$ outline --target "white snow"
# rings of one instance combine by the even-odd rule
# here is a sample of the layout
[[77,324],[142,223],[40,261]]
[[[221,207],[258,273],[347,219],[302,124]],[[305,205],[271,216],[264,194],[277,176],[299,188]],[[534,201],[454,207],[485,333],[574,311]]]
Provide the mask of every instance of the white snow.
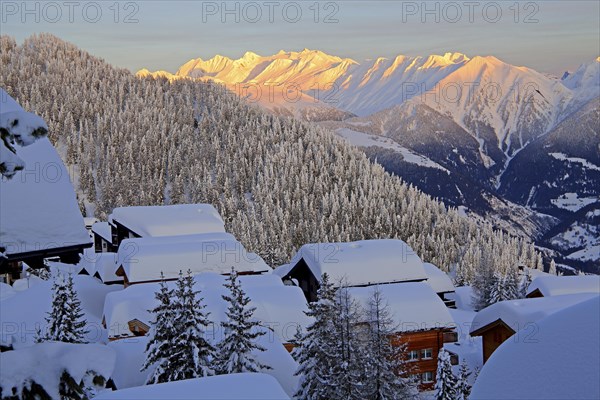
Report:
[[221,233],[199,235],[184,235],[182,241],[178,241],[178,237],[125,239],[121,243],[118,250],[117,265],[118,271],[122,268],[125,275],[130,283],[153,281],[161,279],[161,272],[166,279],[174,279],[178,277],[180,271],[186,272],[189,268],[194,275],[201,272],[215,272],[221,274],[226,274],[230,272],[232,267],[239,273],[253,273],[266,272],[271,270],[261,257],[256,254],[247,252],[243,245],[228,234]]
[[553,296],[565,294],[588,293],[600,293],[600,276],[596,275],[576,276],[557,276],[549,275],[534,278],[528,288],[528,295],[537,289],[541,292],[543,296]]
[[233,374],[194,379],[143,386],[110,392],[105,392],[94,398],[100,400],[115,400],[119,399],[128,400],[135,399],[158,400],[170,400],[174,399],[183,400],[264,400],[281,400],[289,398],[277,381],[272,377],[266,374],[254,373],[244,373],[242,374]]
[[97,222],[92,225],[92,231],[110,243],[112,243],[112,232],[110,224],[107,222]]
[[332,282],[336,284],[343,280],[346,285],[351,286],[370,285],[374,284],[425,280],[427,277],[421,260],[408,244],[400,240],[394,239],[380,239],[353,242],[308,244],[301,247],[289,264],[278,268],[273,272],[284,278],[302,258],[311,270],[312,273],[319,281],[324,272],[328,274]]
[[[44,329],[46,325],[45,319],[51,308],[51,293],[52,280],[39,282],[27,289],[16,293],[11,296],[0,301],[0,343],[11,344],[16,348],[32,345],[38,328]],[[86,327],[89,331],[86,339],[91,342],[102,342],[106,340],[106,333],[101,324],[103,306],[105,297],[108,293],[119,289],[119,286],[110,286],[104,285],[96,279],[85,275],[73,276],[75,290],[77,291],[87,323]]]
[[498,320],[502,321],[514,331],[518,332],[522,330],[527,331],[531,331],[536,329],[536,323],[542,319],[563,309],[597,296],[595,293],[581,293],[535,298],[531,298],[503,301],[494,304],[478,312],[474,318],[471,328],[470,333],[493,323]]
[[[302,290],[296,286],[285,286],[277,275],[269,274],[252,276],[239,276],[243,289],[251,299],[250,306],[256,307],[254,318],[273,331],[278,340],[285,343],[291,341],[296,331],[296,326],[307,327],[311,320],[304,313],[309,310]],[[159,283],[147,283],[142,285],[132,285],[121,291],[111,293],[106,296],[103,313],[109,336],[115,338],[132,335],[127,324],[131,320],[136,319],[150,326],[153,317],[149,311],[156,306],[155,293],[159,288]],[[226,277],[212,273],[202,273],[194,277],[196,290],[200,290],[210,316],[210,320],[216,324],[211,334],[214,338],[220,335],[220,322],[225,320],[226,303],[221,296],[227,294],[226,288],[222,287],[226,281]],[[167,282],[168,287],[175,287],[175,282]]]
[[590,204],[600,201],[599,197],[578,197],[577,193],[568,192],[563,194],[555,199],[551,199],[551,203],[557,207],[560,208],[575,212],[584,207]]
[[439,169],[449,174],[448,170],[439,164],[424,156],[417,154],[410,150],[400,145],[392,139],[386,137],[359,132],[346,128],[339,128],[334,132],[356,147],[379,147],[393,150],[402,155],[403,161],[425,167]]
[[114,351],[106,346],[93,344],[72,344],[56,342],[47,342],[16,350],[4,352],[0,358],[0,386],[8,392],[13,387],[19,389],[31,379],[42,386],[53,399],[59,399],[59,383],[60,377],[65,369],[79,383],[88,371],[93,371],[97,374],[107,379],[112,375],[115,363],[116,356]]
[[598,361],[600,353],[600,297],[596,297],[565,309],[539,321],[534,335],[525,340],[507,340],[493,353],[481,371],[472,391],[470,398],[475,400],[492,399],[600,399],[600,365]]
[[40,136],[44,136],[48,133],[48,128],[44,120],[37,115],[27,112],[11,97],[7,93],[3,88],[0,88],[0,127],[9,134],[5,140],[16,149],[17,154],[13,153],[4,143],[0,143],[0,169],[3,169],[2,175],[10,178],[14,176],[18,170],[26,167],[26,159],[24,160],[20,151],[21,146],[28,146],[35,142]]
[[455,287],[455,292],[447,295],[447,298],[455,300],[456,307],[459,309],[469,311],[473,311],[472,303],[474,296],[473,288],[470,286]]
[[18,152],[27,164],[27,168],[9,180],[1,178],[0,185],[0,247],[5,247],[7,255],[23,253],[40,250],[91,244],[91,240],[85,226],[67,170],[55,149],[46,137],[26,147],[19,148]]
[[566,155],[563,153],[549,153],[549,155],[558,160],[565,161],[573,163],[579,163],[585,168],[593,170],[600,171],[600,167],[590,162],[585,159],[576,157],[570,157]]
[[7,299],[15,295],[17,292],[13,287],[5,283],[1,282],[0,283],[0,301]]
[[115,208],[109,218],[111,222],[118,222],[142,237],[153,236],[170,236],[217,232],[225,232],[224,223],[216,209],[211,204],[180,204],[182,205],[159,206],[146,206],[124,207]]
[[383,299],[389,305],[391,316],[399,332],[405,332],[427,330],[438,328],[450,328],[455,327],[455,323],[444,303],[428,284],[424,282],[407,282],[365,287],[352,287],[348,289],[351,296],[367,308],[370,300],[376,288],[380,291]]
[[595,261],[600,260],[600,244],[590,245],[584,249],[574,252],[568,255],[567,258],[583,261]]
[[106,252],[102,253],[96,253],[92,256],[86,255],[85,258],[93,267],[92,271],[87,271],[92,275],[98,277],[103,283],[122,282],[123,278],[116,275],[117,263],[117,253]]
[[434,265],[430,263],[423,263],[424,269],[427,276],[427,282],[432,288],[436,293],[454,292],[455,288],[449,276],[444,272]]

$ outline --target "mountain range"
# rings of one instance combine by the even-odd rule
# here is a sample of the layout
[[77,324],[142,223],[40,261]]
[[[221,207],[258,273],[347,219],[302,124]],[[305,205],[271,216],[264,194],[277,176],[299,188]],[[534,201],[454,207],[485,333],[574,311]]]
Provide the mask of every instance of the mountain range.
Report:
[[[458,52],[424,57],[403,56],[357,61],[330,55],[317,50],[306,49],[300,52],[280,52],[270,56],[260,56],[251,52],[236,60],[217,55],[209,60],[194,59],[181,66],[176,73],[139,71],[137,76],[209,80],[223,84],[251,102],[255,102],[275,113],[302,118],[329,128],[345,139],[364,149],[370,158],[425,192],[467,212],[487,219],[516,235],[531,237],[551,256],[564,265],[590,270],[598,268],[600,263],[600,241],[594,228],[600,206],[600,57],[559,78],[524,67],[508,64],[493,56],[467,56]],[[577,232],[578,240],[571,238]]]

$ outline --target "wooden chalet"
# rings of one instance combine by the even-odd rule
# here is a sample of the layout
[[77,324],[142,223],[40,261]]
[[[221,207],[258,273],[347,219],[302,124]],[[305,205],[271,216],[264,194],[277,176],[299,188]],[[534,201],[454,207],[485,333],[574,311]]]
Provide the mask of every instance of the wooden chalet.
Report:
[[532,298],[581,293],[600,293],[600,276],[596,275],[572,276],[562,276],[546,275],[535,278],[531,283],[528,288],[527,298]]
[[593,293],[579,294],[505,301],[494,304],[478,312],[473,321],[470,333],[471,336],[482,336],[483,362],[485,363],[501,344],[518,333],[518,340],[529,341],[535,344],[537,329],[537,322],[551,314],[589,299],[598,295]]
[[133,238],[161,237],[200,234],[215,232],[225,232],[224,223],[217,210],[211,204],[180,204],[182,205],[159,206],[140,206],[115,208],[109,218],[111,230],[111,240],[114,247],[119,247],[123,240]]
[[289,264],[276,268],[274,273],[280,276],[284,282],[299,286],[303,291],[307,300],[311,302],[317,300],[317,293],[322,275],[326,272],[334,285],[343,284],[350,287],[357,287],[390,284],[402,282],[417,282],[426,281],[427,277],[421,260],[406,243],[400,240],[388,239],[341,243],[328,243],[308,244],[301,247]]
[[107,222],[97,222],[92,225],[91,230],[93,236],[94,244],[94,248],[96,253],[106,253],[104,252],[116,253],[118,248],[118,247],[113,244],[112,230],[112,226]]
[[188,269],[194,274],[209,272],[226,275],[234,268],[239,275],[250,275],[267,273],[270,269],[261,257],[253,253],[249,253],[231,234],[218,232],[205,234],[127,239],[122,241],[117,254],[115,275],[123,279],[125,287],[136,284],[158,282],[163,274],[165,280],[176,280],[181,270],[185,273]]
[[[25,169],[19,171],[10,179],[4,178],[0,179],[0,253],[0,281],[9,282],[20,277],[24,262],[33,269],[45,268],[44,260],[49,259],[71,264],[79,262],[81,252],[92,245],[68,172],[56,150],[47,138],[41,138],[32,144],[19,148],[19,155],[25,163]],[[15,101],[2,90],[3,95],[0,99],[0,107],[3,112],[28,115]],[[39,129],[31,125],[32,130]]]
[[406,346],[406,354],[409,371],[419,382],[419,389],[425,391],[433,389],[436,379],[437,361],[438,353],[445,343],[451,343],[456,342],[458,338],[455,329],[455,323],[444,303],[430,286],[425,282],[410,282],[366,287],[357,287],[349,288],[350,295],[366,307],[375,289],[379,290],[383,298],[388,305],[394,322],[398,330],[390,339],[393,345]]

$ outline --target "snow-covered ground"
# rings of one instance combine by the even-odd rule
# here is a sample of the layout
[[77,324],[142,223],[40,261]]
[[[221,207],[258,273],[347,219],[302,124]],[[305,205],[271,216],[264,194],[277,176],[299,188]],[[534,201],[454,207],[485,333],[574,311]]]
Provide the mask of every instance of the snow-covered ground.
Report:
[[411,163],[425,167],[439,169],[449,174],[448,170],[425,156],[419,155],[408,149],[400,145],[392,139],[381,136],[369,134],[348,129],[349,128],[341,128],[336,130],[336,133],[350,143],[358,147],[379,147],[392,150],[400,154],[405,162]]
[[574,212],[588,205],[599,201],[600,199],[597,197],[578,197],[577,193],[568,192],[560,196],[556,199],[551,200],[552,204],[559,208],[565,209]]

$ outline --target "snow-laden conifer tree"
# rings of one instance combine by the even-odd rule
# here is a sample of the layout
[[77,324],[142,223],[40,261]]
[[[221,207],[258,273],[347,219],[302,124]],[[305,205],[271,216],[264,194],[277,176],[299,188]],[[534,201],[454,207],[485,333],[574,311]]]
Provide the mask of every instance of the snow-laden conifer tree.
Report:
[[435,400],[455,400],[456,396],[456,386],[457,378],[453,375],[450,355],[443,347],[438,354],[438,363],[436,375],[435,396]]
[[369,353],[370,349],[368,338],[363,325],[364,319],[363,311],[358,304],[351,296],[347,287],[342,281],[336,293],[335,300],[337,312],[334,317],[334,329],[338,339],[333,348],[331,355],[333,367],[328,381],[335,391],[334,399],[352,399],[361,400],[365,398],[365,393],[367,389]]
[[555,261],[553,260],[555,259],[551,259],[548,273],[552,275],[558,275]]
[[369,327],[368,350],[369,360],[365,394],[365,398],[376,400],[408,399],[416,398],[418,392],[414,383],[409,377],[408,363],[405,362],[405,345],[401,346],[393,345],[392,340],[393,336],[398,330],[391,316],[389,306],[378,289],[376,287],[370,300],[367,312]]
[[519,298],[525,298],[527,294],[529,286],[532,282],[532,278],[530,270],[528,267],[525,267],[523,271],[523,275],[521,276],[521,280],[519,288]]
[[173,322],[175,334],[170,351],[169,376],[171,381],[204,377],[214,375],[213,363],[215,359],[215,349],[204,337],[204,329],[208,327],[210,323],[208,318],[209,314],[204,311],[205,306],[199,296],[200,292],[193,289],[194,280],[189,269],[185,276],[180,272],[175,291],[175,297],[173,301],[174,320]]
[[49,341],[56,341],[70,343],[86,343],[85,337],[88,332],[86,329],[86,322],[76,290],[74,288],[72,275],[65,276],[59,273],[55,276],[52,288],[52,308],[46,319],[47,324],[46,331],[36,339],[40,342]]
[[152,370],[146,381],[147,384],[153,384],[166,382],[170,381],[172,376],[171,355],[171,348],[175,339],[174,320],[174,312],[172,302],[174,291],[168,288],[164,280],[164,276],[161,272],[161,279],[159,290],[155,295],[158,304],[152,311],[154,318],[149,335],[150,339],[146,347],[146,359],[141,370]]
[[316,302],[311,302],[308,307],[307,316],[313,318],[313,322],[308,326],[302,338],[298,353],[298,359],[299,367],[295,375],[300,376],[298,389],[294,397],[300,400],[328,400],[336,398],[336,393],[331,384],[331,374],[335,365],[339,338],[337,336],[334,322],[337,317],[337,308],[335,302],[335,290],[327,274],[323,274],[321,284],[317,294],[318,298]]
[[257,361],[252,353],[256,351],[265,351],[265,348],[256,343],[257,338],[267,333],[261,329],[260,322],[252,319],[256,307],[248,307],[250,300],[243,290],[236,272],[232,270],[224,286],[229,290],[229,294],[221,296],[229,304],[226,312],[227,320],[221,323],[224,329],[224,337],[217,347],[217,356],[216,369],[218,373],[223,374],[250,372],[258,372],[265,369],[271,369],[271,367]]
[[468,400],[471,390],[471,386],[469,383],[469,378],[471,374],[465,359],[461,361],[458,378],[456,378],[455,391],[455,400]]

